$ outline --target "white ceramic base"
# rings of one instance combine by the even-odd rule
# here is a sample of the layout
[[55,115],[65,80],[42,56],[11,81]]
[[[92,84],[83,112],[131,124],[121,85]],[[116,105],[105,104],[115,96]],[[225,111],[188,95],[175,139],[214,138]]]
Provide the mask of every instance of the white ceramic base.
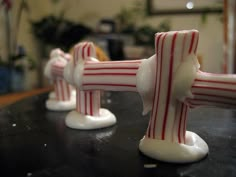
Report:
[[79,129],[86,130],[103,128],[111,126],[115,124],[116,122],[116,118],[109,110],[102,108],[100,110],[100,116],[95,116],[85,115],[80,113],[76,111],[72,111],[66,116],[65,123],[68,127],[75,129]]
[[201,159],[207,155],[209,150],[207,145],[203,139],[196,134],[192,132],[188,131],[186,131],[186,144],[172,143],[161,140],[146,138],[145,135],[141,141],[140,140],[139,148],[141,152],[150,157],[159,160],[167,162],[178,163],[188,163],[197,161]]
[[76,98],[74,97],[72,97],[71,100],[67,101],[58,101],[54,99],[48,99],[46,102],[46,108],[53,111],[65,111],[72,110],[76,108]]

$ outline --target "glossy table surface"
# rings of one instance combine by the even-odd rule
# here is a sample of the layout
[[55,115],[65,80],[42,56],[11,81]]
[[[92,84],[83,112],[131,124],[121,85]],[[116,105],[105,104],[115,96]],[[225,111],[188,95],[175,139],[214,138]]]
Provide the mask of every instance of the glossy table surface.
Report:
[[[0,114],[0,177],[12,176],[17,177],[25,176],[40,177],[141,177],[145,176],[150,177],[173,177],[177,176],[186,177],[236,177],[236,112],[228,110],[212,108],[200,108],[190,111],[188,118],[188,123],[187,128],[201,136],[209,145],[210,153],[206,158],[198,162],[190,164],[174,164],[164,163],[147,157],[140,153],[138,149],[139,140],[144,136],[150,116],[142,116],[142,104],[138,93],[124,93],[112,92],[111,94],[106,93],[102,100],[102,105],[112,111],[116,115],[118,123],[112,127],[98,130],[86,131],[74,130],[66,127],[64,123],[64,118],[68,112],[54,112],[46,110],[45,103],[48,94],[44,94],[28,98],[1,109]],[[146,168],[149,167],[154,164],[154,168]]]

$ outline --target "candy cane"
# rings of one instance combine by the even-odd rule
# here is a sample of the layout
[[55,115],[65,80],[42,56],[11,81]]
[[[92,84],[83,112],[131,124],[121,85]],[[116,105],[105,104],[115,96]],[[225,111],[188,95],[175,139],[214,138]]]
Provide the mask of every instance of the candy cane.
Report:
[[[77,97],[76,95],[77,101],[76,110],[81,113],[87,115],[97,116],[99,115],[100,105],[100,91],[80,91],[78,88],[77,91]],[[76,67],[80,62],[84,62],[88,60],[90,60],[91,57],[96,57],[96,51],[94,45],[90,42],[83,42],[81,43],[80,43],[74,47],[74,59],[73,66]]]
[[[227,108],[236,108],[236,101],[234,100],[235,96],[234,95],[236,91],[236,78],[234,75],[220,74],[214,74],[198,71],[196,78],[192,86],[191,91],[193,95],[193,98],[186,98],[185,103],[191,108],[193,108],[201,106],[211,106]],[[178,136],[179,142],[184,142],[185,144],[186,121],[186,113],[184,113],[177,125],[178,125]],[[181,111],[182,113],[182,109],[181,107]]]
[[63,79],[63,74],[64,68],[66,64],[62,62],[58,62],[58,61],[53,64],[52,65],[51,73],[53,78],[55,78],[54,81],[54,86],[56,98],[56,100],[61,101],[66,101],[70,100],[71,96],[72,87]]
[[196,79],[195,79],[191,89],[192,92],[194,97],[193,98],[189,98],[186,100],[189,105],[193,108],[200,106],[213,106],[229,108],[236,108],[235,93],[236,95],[236,76],[232,74],[215,74],[203,72],[199,71],[197,74]]
[[133,61],[121,61],[101,62],[97,63],[93,62],[86,62],[84,65],[84,70],[83,75],[82,86],[81,88],[85,90],[100,90],[121,91],[130,91],[137,92],[136,79],[136,75],[140,65],[141,61],[142,60],[135,60]]
[[160,33],[156,34],[156,68],[154,90],[153,108],[151,114],[151,116],[146,136],[149,138],[164,140],[172,142],[184,143],[185,141],[186,121],[186,117],[188,109],[186,104],[176,101],[173,106],[171,102],[173,98],[172,94],[173,86],[174,75],[184,58],[185,58],[189,55],[195,55],[198,41],[198,34],[196,30],[191,32],[182,32]]
[[[81,73],[76,70],[82,71],[80,69],[84,67],[84,63],[91,62],[92,64],[100,62],[93,57],[96,57],[96,53],[95,46],[90,42],[81,42],[74,47],[74,60],[67,65],[63,74],[66,80],[71,84],[75,85],[76,89],[76,110],[69,113],[66,117],[65,123],[68,127],[76,129],[94,129],[107,127],[112,125],[116,123],[116,119],[114,115],[107,109],[101,108],[100,101],[100,91],[96,90],[90,91],[82,91],[77,87],[75,83],[76,79]],[[82,82],[82,80],[79,81]]]
[[66,66],[70,59],[71,58],[69,54],[65,54],[64,52],[59,49],[55,49],[51,51],[50,57],[51,57],[47,64],[45,68],[45,75],[50,79],[53,81],[54,87],[55,96],[50,96],[48,101],[47,99],[46,105],[48,109],[53,110],[66,110],[73,109],[74,107],[74,102],[75,104],[73,97],[71,93],[72,91],[72,86],[67,83],[64,79],[63,75],[65,66]]

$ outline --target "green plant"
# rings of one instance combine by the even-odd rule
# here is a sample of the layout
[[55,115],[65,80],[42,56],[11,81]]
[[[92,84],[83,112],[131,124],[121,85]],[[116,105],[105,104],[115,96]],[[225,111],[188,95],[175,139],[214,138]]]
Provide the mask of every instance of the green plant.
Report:
[[137,29],[134,34],[134,38],[135,38],[136,45],[140,45],[153,46],[154,42],[154,39],[155,33],[159,32],[163,32],[171,30],[170,29],[170,24],[168,20],[166,20],[162,22],[155,28],[149,25],[145,25],[138,28]]
[[153,46],[154,40],[154,36],[156,32],[170,31],[170,22],[169,20],[165,20],[162,22],[156,27],[152,27],[151,25],[147,24],[145,24],[141,25],[137,23],[143,21],[147,16],[147,10],[145,4],[144,5],[145,1],[137,0],[130,8],[126,7],[122,7],[120,11],[115,17],[119,27],[119,32],[122,33],[133,35],[135,42],[136,45],[140,45]]
[[144,3],[145,2],[141,0],[137,0],[130,8],[126,7],[122,7],[119,13],[115,15],[115,19],[118,24],[119,28],[119,30],[118,31],[122,33],[129,33],[134,31],[136,26],[137,26],[137,23],[140,19],[145,18],[146,14],[147,14],[146,11]]
[[92,30],[82,24],[75,23],[68,20],[64,19],[61,17],[47,16],[38,21],[35,22],[31,21],[33,34],[37,37],[37,39],[41,41],[45,44],[48,44],[53,46],[58,47],[64,50],[69,50],[70,47],[85,37],[92,32]]

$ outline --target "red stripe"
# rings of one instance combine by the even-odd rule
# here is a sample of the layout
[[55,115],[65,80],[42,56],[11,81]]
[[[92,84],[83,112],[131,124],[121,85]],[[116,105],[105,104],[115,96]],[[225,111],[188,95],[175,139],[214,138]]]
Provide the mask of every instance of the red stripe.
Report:
[[168,114],[170,99],[171,94],[172,82],[173,66],[175,44],[176,39],[177,35],[177,31],[173,36],[172,40],[171,51],[170,59],[169,72],[168,86],[167,91],[167,96],[166,101],[167,99],[165,110],[163,123],[162,128],[162,140],[166,139],[165,138],[165,135],[166,125]]
[[149,125],[146,133],[148,138],[150,138],[151,130],[150,126],[153,125],[151,123],[152,119],[149,120]]
[[217,90],[225,91],[236,92],[236,89],[220,88],[216,87],[204,86],[199,86],[193,85],[192,88],[197,88],[204,89]]
[[60,100],[62,100],[62,97],[60,89],[61,88],[60,84],[60,80],[58,78],[57,82],[58,94],[59,101]]
[[85,91],[84,94],[84,110],[85,108],[84,112],[87,116],[87,91]]
[[59,100],[58,89],[57,81],[54,81],[54,86],[56,98],[56,100]]
[[58,77],[56,80],[56,88],[57,100],[61,100],[61,97],[59,89],[60,89],[60,83]]
[[230,99],[230,100],[235,99],[236,99],[235,97],[229,96],[225,96],[213,94],[208,94],[202,93],[192,92],[193,95],[198,96],[214,97],[217,98]]
[[[158,93],[157,98],[157,102],[155,115],[154,124],[154,130],[156,130],[156,125],[157,117],[159,106],[160,98],[159,100],[161,87],[162,77],[162,71],[163,65],[162,66],[163,62],[164,44],[165,40],[165,39],[167,35],[168,34],[165,34],[162,40],[161,53],[160,67],[159,78]],[[154,137],[155,139],[155,136]]]
[[[111,61],[113,62],[109,61],[108,62],[104,61],[98,64],[100,64],[101,65],[105,64],[103,65],[110,64],[129,64],[140,63],[143,61],[141,60],[135,60],[133,61]],[[97,64],[96,62],[92,61],[86,61],[85,65],[86,64],[88,63],[91,64]]]
[[84,70],[101,70],[108,69],[117,70],[115,69],[120,70],[125,70],[126,69],[131,70],[135,70],[139,69],[139,66],[135,67],[125,67],[127,66],[119,67],[106,67],[94,68],[90,68],[86,67],[86,64]]
[[116,86],[131,87],[136,87],[136,85],[126,84],[119,84],[105,83],[84,83],[83,86]]
[[[158,57],[156,60],[156,74],[155,85],[155,89],[153,103],[153,107],[152,107],[155,112],[154,113],[152,116],[154,116],[154,120],[153,127],[152,132],[153,130],[153,138],[155,138],[156,123],[157,119],[157,113],[159,102],[160,91],[160,87],[162,79],[161,75],[162,73],[162,67],[163,55],[163,51],[165,38],[167,34],[165,34],[162,40],[161,51],[160,69],[159,71],[158,70],[157,65],[158,67]],[[155,45],[159,46],[160,39],[162,35],[163,34],[160,34],[158,39],[157,40],[157,44]],[[156,97],[156,93],[157,81],[158,80],[158,88],[157,99]],[[158,46],[156,50],[156,56],[157,54],[156,58],[158,55]],[[157,76],[158,72],[159,72],[159,78],[157,78]],[[155,109],[154,107],[155,101],[157,105],[156,104]],[[154,99],[156,98],[156,100]]]
[[178,140],[180,144],[181,142],[181,136],[180,135],[181,125],[183,114],[183,104],[181,104],[181,109],[179,122],[178,129]]
[[[232,85],[236,85],[236,82],[231,82],[233,81],[229,82],[231,81],[223,81],[211,80],[199,79],[195,79],[195,82],[202,82],[213,83],[226,84]],[[222,79],[224,79],[223,77]]]
[[[192,108],[194,108],[198,106],[209,106],[220,107],[218,106],[223,107],[221,106],[227,107],[225,106],[231,107],[235,107],[235,104],[231,104],[225,103],[213,102],[215,101],[211,102],[207,101],[208,102],[204,102],[198,103],[201,101],[197,100],[192,100],[188,102],[191,107],[192,105]],[[215,103],[217,104],[214,104]]]
[[200,70],[198,70],[197,73],[202,76],[214,76],[212,77],[216,76],[215,77],[219,76],[217,77],[221,76],[225,76],[229,77],[227,76],[235,77],[235,74],[222,74],[212,73],[204,72]]
[[60,80],[60,84],[62,97],[62,100],[65,101],[64,90],[63,84],[62,80]]
[[90,45],[88,47],[87,52],[87,56],[90,57],[91,55],[91,49],[93,45],[90,43]]
[[82,52],[82,60],[86,59],[85,58],[85,49],[88,44],[89,43],[85,43],[84,45],[83,43]]
[[188,53],[189,51],[189,55],[192,51],[194,40],[195,32],[193,32],[192,35],[190,46]]
[[59,64],[55,64],[51,67],[58,69],[63,69],[66,64],[62,63],[64,64],[58,65]]
[[84,73],[84,76],[95,75],[111,75],[115,76],[116,75],[121,76],[119,75],[124,75],[131,76],[129,75],[134,76],[137,74],[135,73]]
[[156,111],[156,108],[154,108],[154,105],[156,97],[156,89],[157,81],[157,77],[158,67],[157,69],[158,63],[158,49],[160,37],[163,35],[161,34],[159,34],[156,41],[156,61],[155,59],[156,65],[155,75],[154,92],[152,107],[151,118],[149,121],[149,124],[147,132],[147,135],[150,139],[151,135],[151,129],[153,118],[153,113],[155,109]]
[[94,115],[93,110],[93,97],[92,99],[93,95],[92,92],[89,92],[90,96],[90,115]]
[[66,83],[65,82],[64,80],[64,87],[65,93],[64,91],[65,97],[65,101],[69,100],[68,99],[68,87]]
[[59,70],[63,70],[66,64],[60,66],[56,65],[52,65],[52,69]]
[[185,32],[182,46],[181,57],[181,63],[183,61],[184,57],[184,52],[186,40],[186,36],[187,34]]
[[95,92],[97,96],[98,101],[97,99],[97,111],[98,117],[100,115],[100,111],[101,103],[100,98],[101,100],[100,92],[98,91]]
[[197,40],[194,51],[194,54],[196,54],[197,49],[198,45],[199,37],[197,34]]
[[203,99],[195,99],[190,101],[191,103],[195,101],[197,102],[201,101],[204,102],[212,103],[214,106],[214,103],[218,103],[228,105],[236,106],[236,103],[228,102],[219,100],[215,100]]

